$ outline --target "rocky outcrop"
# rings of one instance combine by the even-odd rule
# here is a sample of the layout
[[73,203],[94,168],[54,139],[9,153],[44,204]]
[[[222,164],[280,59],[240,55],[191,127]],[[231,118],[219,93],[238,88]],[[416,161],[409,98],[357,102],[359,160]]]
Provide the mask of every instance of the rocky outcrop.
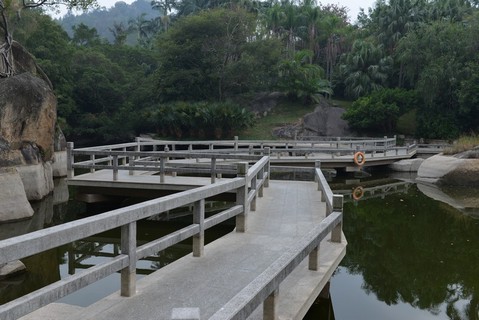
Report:
[[0,168],[0,190],[2,190],[0,193],[0,223],[8,221],[30,218],[34,212],[29,202],[25,193],[24,185],[19,174],[15,168]]
[[273,133],[276,136],[280,138],[291,139],[297,138],[298,139],[306,139],[321,136],[351,136],[352,132],[349,127],[347,122],[341,118],[342,114],[346,111],[344,109],[330,105],[326,100],[322,100],[322,102],[317,106],[313,112],[306,115],[296,124],[290,125],[275,129]]
[[419,168],[418,173],[417,181],[427,183],[434,184],[458,186],[477,186],[479,179],[479,159],[462,159],[452,156],[445,156],[441,154],[440,155],[436,155],[429,158],[424,161]]
[[[0,188],[2,192],[0,196],[0,222],[24,219],[33,216],[33,210],[27,200],[37,200],[41,199],[53,191],[53,176],[52,161],[56,158],[55,153],[56,123],[56,112],[57,102],[50,83],[47,77],[35,62],[32,56],[17,43],[14,43],[12,47],[15,59],[14,64],[15,76],[0,79],[0,169]],[[61,141],[57,145],[62,146]]]
[[34,164],[52,160],[54,151],[54,141],[56,118],[56,99],[48,84],[27,72],[10,78],[0,79],[0,166],[12,166]]

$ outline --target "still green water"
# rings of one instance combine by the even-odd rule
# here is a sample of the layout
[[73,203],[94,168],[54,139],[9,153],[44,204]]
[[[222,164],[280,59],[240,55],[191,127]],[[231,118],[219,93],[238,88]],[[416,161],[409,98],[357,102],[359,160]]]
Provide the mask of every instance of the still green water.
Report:
[[[364,200],[346,202],[344,209],[344,223],[343,230],[348,242],[347,254],[331,281],[331,295],[335,319],[419,319],[479,319],[479,220],[462,213],[475,210],[472,208],[465,208],[460,211],[445,203],[432,199],[421,192],[414,183],[402,191]],[[479,189],[465,189],[479,201]]]
[[[385,187],[385,192],[367,193],[357,202],[345,194],[344,221],[343,229],[348,242],[347,254],[331,281],[331,301],[316,303],[304,319],[337,319],[341,320],[382,319],[479,319],[479,220],[467,215],[469,209],[458,210],[447,204],[432,199],[419,190],[415,184],[405,183],[398,187]],[[105,259],[118,250],[117,235],[113,232],[98,237],[66,246],[24,260],[30,271],[22,276],[0,282],[0,304],[53,282]],[[64,298],[60,302],[85,306],[119,289],[119,275],[113,275]],[[154,258],[138,262],[139,278],[190,252],[191,245],[185,243],[160,253]],[[82,216],[84,208],[72,201],[67,204],[53,206],[53,214],[43,226],[50,226]],[[139,236],[143,241],[182,226],[181,222],[148,221],[139,226]],[[369,186],[392,185],[398,181],[385,177],[381,179],[358,181],[367,191]],[[356,185],[346,185],[341,181],[331,181],[332,189],[353,189]],[[211,239],[231,230],[231,226],[225,226],[211,234]],[[479,189],[468,189],[460,192],[469,193],[479,201]],[[0,234],[11,227],[3,225]]]

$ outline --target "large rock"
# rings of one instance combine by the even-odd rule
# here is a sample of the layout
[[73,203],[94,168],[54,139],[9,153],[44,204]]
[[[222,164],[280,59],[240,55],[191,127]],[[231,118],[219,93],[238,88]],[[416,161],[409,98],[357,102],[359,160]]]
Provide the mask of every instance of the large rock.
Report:
[[37,164],[43,161],[49,161],[53,159],[56,116],[56,99],[52,91],[46,82],[28,73],[24,73],[10,78],[0,79],[0,166],[6,166],[30,164]]
[[51,162],[45,162],[47,163],[32,165],[24,166],[20,166],[16,167],[19,173],[22,180],[24,186],[24,190],[28,200],[39,200],[43,198],[52,192],[54,188],[53,176],[53,172]]
[[421,182],[444,185],[467,186],[477,186],[479,179],[479,159],[460,159],[453,156],[445,156],[441,154],[440,155],[436,155],[429,158],[424,161],[419,168],[417,180]]
[[281,138],[291,139],[295,138],[302,139],[306,139],[321,136],[351,136],[352,132],[349,127],[347,122],[341,118],[345,110],[341,108],[330,105],[326,100],[322,100],[320,104],[315,108],[314,112],[305,115],[299,122],[299,123],[275,129],[273,134]]
[[22,181],[19,174],[15,168],[0,168],[0,223],[2,222],[30,218],[34,212],[30,204],[27,199]]

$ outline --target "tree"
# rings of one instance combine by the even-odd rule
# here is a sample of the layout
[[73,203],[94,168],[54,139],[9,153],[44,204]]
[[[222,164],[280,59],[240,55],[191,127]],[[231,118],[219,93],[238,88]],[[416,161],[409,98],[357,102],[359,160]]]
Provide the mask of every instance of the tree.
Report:
[[333,94],[329,82],[324,77],[324,71],[317,65],[309,63],[310,59],[313,54],[311,51],[305,50],[296,53],[294,58],[290,60],[285,60],[280,63],[279,68],[280,75],[279,78],[279,88],[290,96],[294,96],[298,98],[304,98],[311,101],[319,102],[321,95],[328,94]]
[[343,114],[343,118],[348,121],[350,127],[362,132],[371,133],[375,133],[390,134],[394,132],[398,118],[406,112],[419,106],[419,99],[415,91],[409,91],[397,88],[395,89],[382,89],[374,92],[368,96],[362,97],[355,101],[347,111]]
[[366,95],[374,91],[385,87],[392,64],[392,58],[384,55],[383,46],[374,44],[371,40],[358,39],[353,44],[351,52],[345,55],[340,67],[340,72],[346,87],[346,93],[349,97],[356,98]]
[[[203,11],[198,14],[181,18],[172,26],[168,32],[163,34],[157,43],[158,51],[161,52],[157,74],[157,85],[162,98],[166,100],[221,100],[230,93],[225,89],[232,86],[226,79],[237,78],[232,73],[235,65],[241,61],[244,48],[253,34],[255,27],[254,16],[241,9],[230,10],[224,9],[216,9],[208,11]],[[239,72],[243,71],[235,69]]]
[[14,75],[15,71],[13,66],[12,47],[13,36],[9,26],[9,16],[15,14],[19,17],[22,10],[30,8],[36,8],[45,5],[50,5],[56,7],[63,5],[70,9],[73,8],[87,9],[88,7],[96,5],[96,0],[59,0],[58,2],[50,3],[46,0],[24,0],[21,2],[0,0],[0,77],[8,77]]
[[73,33],[72,42],[77,45],[82,46],[89,46],[98,45],[100,42],[100,38],[96,29],[94,28],[90,28],[86,25],[82,23],[79,24],[72,27]]

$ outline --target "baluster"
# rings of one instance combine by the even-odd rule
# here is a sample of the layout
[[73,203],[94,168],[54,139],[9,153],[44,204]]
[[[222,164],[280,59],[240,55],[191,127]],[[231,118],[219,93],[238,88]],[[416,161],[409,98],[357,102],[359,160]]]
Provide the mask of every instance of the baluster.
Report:
[[128,266],[121,270],[121,295],[127,297],[135,295],[136,291],[136,230],[136,222],[132,222],[128,224],[121,227],[121,253],[128,256]]
[[205,201],[206,200],[202,199],[194,203],[193,212],[193,224],[199,224],[199,233],[193,236],[193,257],[200,257],[204,255],[204,227],[205,205]]

